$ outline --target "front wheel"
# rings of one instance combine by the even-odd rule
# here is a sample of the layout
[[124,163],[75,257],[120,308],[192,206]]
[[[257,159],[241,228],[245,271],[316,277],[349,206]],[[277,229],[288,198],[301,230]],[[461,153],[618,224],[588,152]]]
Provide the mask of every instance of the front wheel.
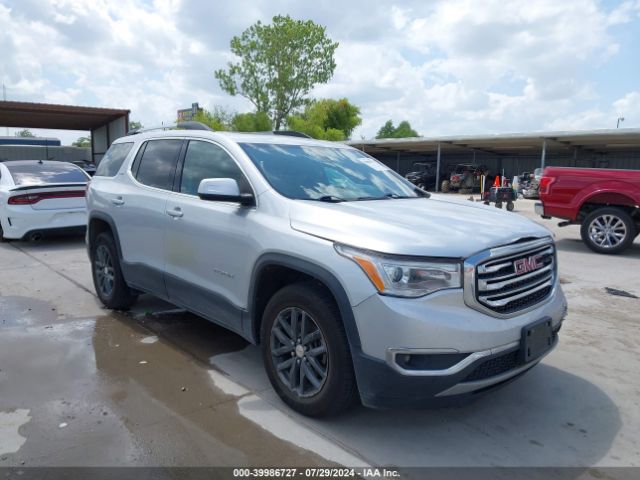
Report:
[[511,201],[509,201],[506,206],[507,210],[511,212],[512,211],[514,210],[514,203]]
[[137,297],[126,283],[123,277],[117,252],[114,239],[110,233],[102,233],[97,236],[95,240],[91,245],[91,250],[92,270],[94,285],[97,295],[100,300],[106,307],[118,310],[127,309],[135,302]]
[[592,250],[598,253],[611,254],[619,254],[630,246],[636,234],[635,226],[631,217],[624,210],[614,207],[604,207],[596,210],[589,214],[583,221],[581,227],[581,236],[586,245]]
[[264,364],[271,384],[282,400],[295,410],[305,415],[316,417],[335,415],[347,409],[355,400],[357,391],[350,349],[338,309],[333,298],[323,289],[312,283],[300,283],[284,287],[271,298],[264,312],[261,331],[261,342]]
[[441,189],[442,193],[447,193],[449,192],[451,188],[450,186],[450,182],[446,180],[444,180],[443,182],[442,180]]

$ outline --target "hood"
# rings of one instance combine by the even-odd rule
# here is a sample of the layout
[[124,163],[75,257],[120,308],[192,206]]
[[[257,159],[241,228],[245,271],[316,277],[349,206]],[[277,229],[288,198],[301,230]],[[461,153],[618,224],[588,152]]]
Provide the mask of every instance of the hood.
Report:
[[377,200],[336,203],[326,203],[311,201],[293,201],[290,213],[291,227],[298,231],[348,245],[390,254],[463,258],[482,250],[511,243],[523,238],[551,236],[550,232],[545,228],[519,215],[479,203],[461,199],[451,199],[445,196],[432,195],[430,198]]

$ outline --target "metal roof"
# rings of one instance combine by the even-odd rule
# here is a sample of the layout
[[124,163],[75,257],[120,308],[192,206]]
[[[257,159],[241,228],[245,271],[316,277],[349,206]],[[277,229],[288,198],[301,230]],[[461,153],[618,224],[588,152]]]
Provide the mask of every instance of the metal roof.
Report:
[[564,150],[571,148],[576,148],[597,153],[603,153],[622,150],[640,150],[640,128],[622,128],[585,131],[558,131],[477,135],[467,135],[432,137],[420,137],[360,140],[354,140],[347,143],[369,153],[399,152],[416,153],[436,152],[439,143],[442,151],[466,151],[473,150],[495,154],[534,154],[539,153],[545,140],[547,151]]
[[117,109],[64,105],[8,101],[0,101],[0,126],[9,127],[58,129],[77,130],[90,130],[97,128],[130,113],[128,109]]

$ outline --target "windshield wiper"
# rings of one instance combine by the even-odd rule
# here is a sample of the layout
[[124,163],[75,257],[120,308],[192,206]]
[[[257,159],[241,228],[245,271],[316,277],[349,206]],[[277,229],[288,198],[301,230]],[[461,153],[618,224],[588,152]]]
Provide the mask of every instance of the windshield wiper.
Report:
[[393,193],[388,193],[383,196],[379,197],[371,196],[358,197],[357,200],[379,200],[398,199],[419,198],[421,197],[415,196],[417,197],[412,196],[406,196],[400,195]]
[[386,200],[390,198],[391,197],[385,196],[381,197],[371,196],[363,196],[361,197],[357,197],[356,199],[357,201],[376,200]]
[[346,200],[340,197],[335,196],[331,195],[327,195],[316,198],[311,198],[307,200],[313,200],[331,203],[338,203],[346,201]]

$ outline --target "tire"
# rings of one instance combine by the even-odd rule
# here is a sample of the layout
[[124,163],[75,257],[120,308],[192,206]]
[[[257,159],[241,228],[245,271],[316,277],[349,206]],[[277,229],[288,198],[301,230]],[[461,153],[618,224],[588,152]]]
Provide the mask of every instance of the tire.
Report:
[[496,202],[495,205],[496,208],[502,209],[502,202]]
[[[313,417],[333,416],[345,411],[354,404],[357,397],[357,388],[350,349],[339,311],[332,296],[316,284],[307,282],[287,286],[276,292],[267,304],[262,320],[261,337],[261,348],[266,371],[273,388],[285,403],[301,414]],[[303,322],[310,333],[302,336],[303,342],[298,337]],[[298,328],[292,327],[293,317]],[[304,338],[309,338],[308,344],[304,345]],[[296,339],[293,346],[290,338]],[[300,383],[300,372],[304,377]],[[290,382],[289,375],[295,380]]]
[[443,180],[441,186],[441,192],[444,193],[448,193],[450,190],[450,182],[446,180]]
[[510,202],[507,202],[506,209],[510,212],[514,210],[514,203],[512,201],[508,201]]
[[98,297],[103,304],[110,309],[123,310],[128,308],[135,303],[137,297],[134,293],[128,286],[125,281],[122,274],[119,258],[113,237],[110,233],[100,233],[91,245],[91,255],[92,275],[95,289]]
[[598,253],[609,254],[617,254],[622,252],[628,248],[632,243],[637,233],[633,220],[624,210],[614,207],[604,207],[595,210],[588,215],[583,221],[581,227],[581,236],[584,243],[592,250]]

